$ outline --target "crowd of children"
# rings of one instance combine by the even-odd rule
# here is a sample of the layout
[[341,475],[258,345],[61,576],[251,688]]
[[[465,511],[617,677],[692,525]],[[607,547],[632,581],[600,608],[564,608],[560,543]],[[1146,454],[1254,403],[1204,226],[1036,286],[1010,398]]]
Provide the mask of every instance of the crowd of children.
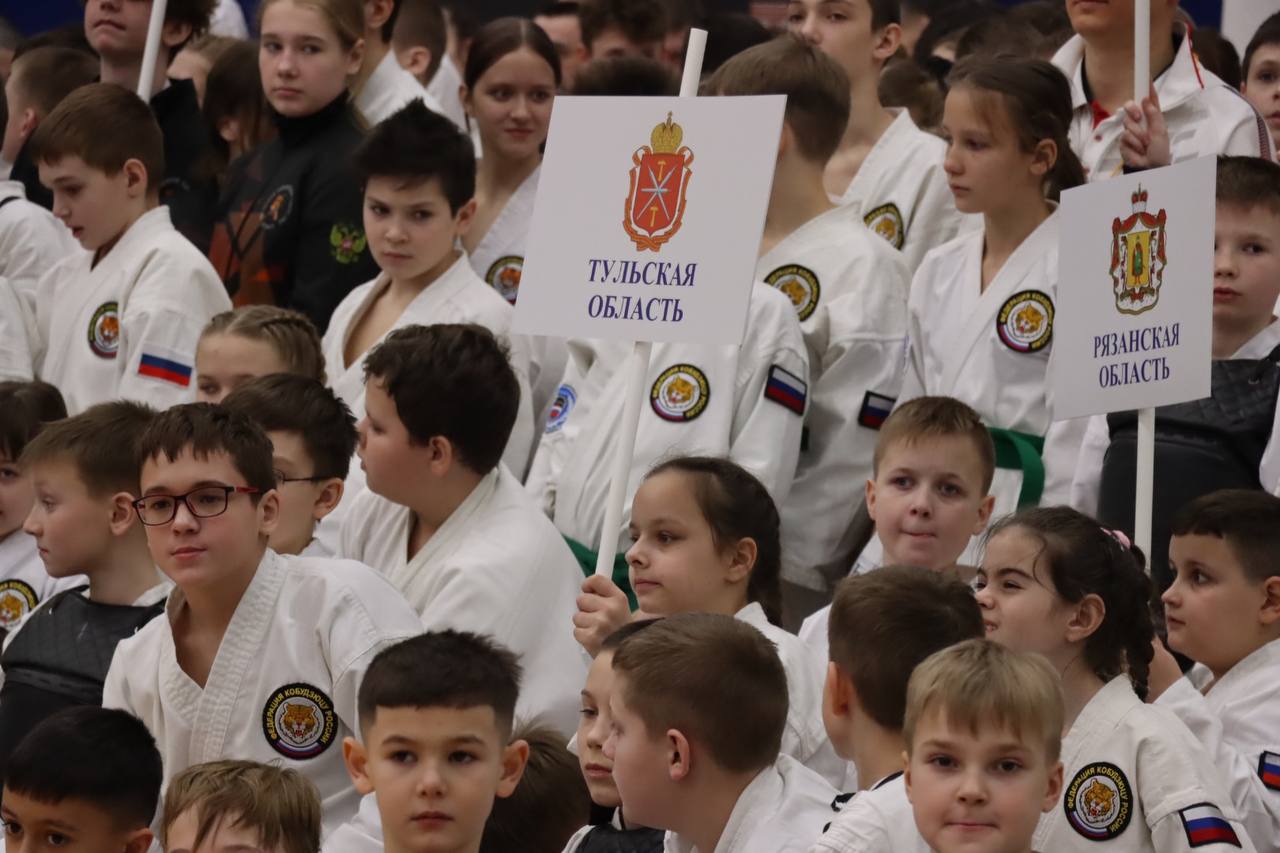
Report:
[[[261,0],[247,26],[237,0],[167,0],[154,78],[139,86],[152,0],[85,0],[83,22],[4,46],[0,202],[0,804],[6,850],[196,853],[1013,853],[1280,850],[1280,442],[1272,446],[1280,394],[1280,13],[1263,23],[1241,54],[1167,0],[1152,0],[1149,96],[1133,101],[1133,1],[1032,0],[1008,9],[985,0],[790,0],[752,5],[758,18],[676,0],[580,0],[490,21],[468,0]],[[700,96],[786,95],[784,119],[742,345],[654,344],[611,573],[595,574],[627,387],[624,342],[517,335],[511,328],[556,97],[672,95],[692,26],[710,30]],[[1081,184],[1201,156],[1218,157],[1212,323],[1215,412],[1232,403],[1230,424],[1193,423],[1195,466],[1232,472],[1178,486],[1178,507],[1157,502],[1159,539],[1146,555],[1110,520],[1125,424],[1114,416],[1055,421],[1048,379],[1058,282],[1059,194]],[[1156,477],[1176,478],[1174,441]]]

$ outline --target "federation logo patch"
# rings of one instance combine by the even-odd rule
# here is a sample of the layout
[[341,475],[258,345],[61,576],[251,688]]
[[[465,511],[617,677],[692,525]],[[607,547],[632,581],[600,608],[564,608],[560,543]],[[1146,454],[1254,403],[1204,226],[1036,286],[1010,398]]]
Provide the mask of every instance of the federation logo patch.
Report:
[[649,145],[642,146],[632,153],[633,166],[630,172],[630,189],[625,203],[623,225],[626,232],[639,251],[650,250],[656,252],[680,230],[687,200],[687,189],[692,173],[690,167],[694,159],[693,152],[686,146],[682,146],[683,130],[669,112],[666,121],[652,128]]
[[896,398],[891,397],[873,392],[867,390],[856,422],[861,426],[875,430],[879,430],[892,411]]
[[1140,187],[1131,195],[1132,213],[1124,219],[1117,217],[1113,220],[1112,230],[1110,276],[1116,307],[1119,313],[1129,315],[1141,314],[1156,307],[1166,265],[1166,235],[1167,213],[1163,208],[1155,216],[1147,212],[1148,192]]
[[277,189],[270,197],[262,209],[261,224],[263,229],[269,230],[283,223],[291,214],[294,202],[294,192],[292,186],[284,185]]
[[331,699],[320,689],[305,683],[293,683],[277,689],[268,700],[263,711],[263,733],[272,748],[284,757],[297,760],[311,759],[323,753],[337,739],[337,720]]
[[516,303],[522,272],[524,258],[516,255],[507,255],[499,258],[490,266],[485,276],[485,281],[499,292],[505,300],[512,304]]
[[548,414],[548,418],[544,433],[549,434],[560,431],[576,403],[576,391],[569,384],[562,384],[558,389]]
[[864,222],[869,229],[887,241],[896,248],[901,250],[905,242],[905,228],[902,215],[896,204],[889,203],[877,207],[864,216]]
[[1122,834],[1132,820],[1133,806],[1131,786],[1121,769],[1111,763],[1099,762],[1085,766],[1074,776],[1064,795],[1064,809],[1068,822],[1077,833],[1088,839],[1098,841],[1110,840]]
[[703,372],[695,366],[688,364],[678,364],[664,370],[652,387],[650,396],[652,409],[662,419],[675,422],[691,421],[700,415],[708,405],[710,393],[709,384]]
[[1051,342],[1054,314],[1054,305],[1048,294],[1035,290],[1026,290],[1015,294],[1005,301],[997,315],[996,322],[996,331],[999,338],[1005,345],[1016,352],[1025,353],[1039,352]]
[[1270,752],[1263,752],[1259,761],[1258,772],[1263,784],[1270,789],[1280,791],[1280,753]]
[[1179,811],[1179,816],[1182,822],[1189,846],[1193,848],[1214,844],[1221,844],[1241,848],[1242,845],[1235,830],[1218,807],[1210,803],[1202,803]]
[[789,264],[775,269],[766,276],[765,282],[787,296],[795,307],[800,321],[805,321],[812,315],[820,299],[821,291],[819,280],[815,273],[803,266],[795,264]]
[[193,369],[190,355],[167,348],[144,343],[137,371],[137,375],[186,388],[190,385]]
[[359,260],[367,245],[367,237],[359,227],[343,224],[336,224],[332,227],[330,235],[331,253],[337,262],[343,264],[352,264]]
[[804,415],[807,399],[807,385],[803,380],[779,366],[771,365],[764,393],[765,398],[777,403],[798,415]]
[[87,332],[87,340],[92,352],[99,357],[106,359],[116,359],[120,341],[120,331],[117,301],[108,301],[99,306],[92,315]]
[[0,582],[0,628],[6,631],[10,631],[20,623],[38,604],[38,598],[33,588],[23,581],[15,579]]

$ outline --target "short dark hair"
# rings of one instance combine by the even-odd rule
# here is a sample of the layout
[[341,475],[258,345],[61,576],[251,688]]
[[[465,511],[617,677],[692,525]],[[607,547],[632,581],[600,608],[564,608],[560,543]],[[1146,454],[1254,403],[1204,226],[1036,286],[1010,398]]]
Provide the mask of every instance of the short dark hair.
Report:
[[382,650],[369,665],[358,690],[358,715],[365,733],[374,723],[379,709],[446,707],[459,709],[483,706],[493,709],[504,742],[510,738],[522,671],[516,655],[489,637],[467,632],[445,630],[428,632],[399,642]]
[[754,46],[766,43],[774,37],[765,25],[749,14],[738,12],[722,12],[707,16],[697,25],[708,32],[701,74],[705,76],[713,72],[734,56]]
[[576,96],[673,96],[678,94],[680,81],[673,70],[667,65],[657,60],[634,56],[596,58],[579,69],[574,78],[572,94]]
[[1209,27],[1197,27],[1194,32],[1194,47],[1196,55],[1203,67],[1216,75],[1232,88],[1238,90],[1242,87],[1241,63],[1239,55],[1234,46],[1219,30]]
[[900,0],[867,0],[871,13],[871,28],[873,32],[881,30],[890,24],[897,24],[901,22],[901,5]]
[[575,0],[551,0],[551,2],[547,2],[535,15],[547,17],[577,16],[581,4]]
[[255,503],[266,492],[275,488],[275,477],[272,462],[272,445],[264,430],[245,414],[212,403],[192,403],[174,406],[156,416],[142,435],[139,450],[143,462],[162,457],[174,461],[185,451],[190,451],[196,459],[207,459],[215,453],[225,453],[250,487],[258,489],[260,493],[248,495]]
[[70,92],[39,125],[28,141],[34,162],[55,163],[67,156],[78,156],[86,165],[110,175],[119,175],[128,160],[137,159],[146,169],[148,190],[157,190],[164,172],[163,136],[148,104],[128,89],[112,83],[92,83]]
[[520,393],[517,377],[510,364],[508,350],[487,328],[474,324],[440,324],[428,326],[414,325],[397,328],[367,354],[364,367],[366,382],[377,379],[395,403],[398,416],[414,442],[422,445],[437,435],[451,442],[461,462],[473,471],[484,474],[495,468],[501,459],[517,415]]
[[177,23],[190,25],[191,29],[191,38],[198,37],[207,31],[217,4],[217,0],[168,0],[165,17],[165,23],[170,24]]
[[800,153],[809,161],[825,164],[836,151],[848,125],[851,103],[849,80],[841,67],[818,48],[794,35],[787,34],[746,50],[724,63],[705,83],[703,88],[707,93],[733,96],[782,94],[786,96],[785,118],[793,133]]
[[397,49],[413,47],[425,47],[432,55],[424,74],[425,79],[432,79],[442,63],[445,54],[447,41],[447,24],[443,10],[437,0],[401,0],[391,42]]
[[614,652],[626,639],[660,621],[660,618],[636,620],[628,622],[605,637],[600,646],[600,652]]
[[506,55],[527,47],[543,59],[551,67],[556,85],[561,84],[562,74],[560,58],[554,44],[544,30],[529,19],[511,16],[496,19],[484,25],[475,34],[468,52],[463,70],[463,81],[468,90],[473,90],[484,73]]
[[139,476],[141,464],[141,437],[157,416],[157,411],[143,404],[121,400],[94,405],[78,415],[48,424],[26,444],[20,462],[25,467],[55,460],[69,460],[91,495],[106,496],[121,492],[139,494]]
[[27,445],[47,424],[67,417],[67,412],[62,395],[56,387],[46,382],[36,380],[27,382],[9,381],[0,383],[0,449],[11,462],[18,460]]
[[79,706],[59,711],[36,725],[10,754],[5,770],[4,789],[44,803],[56,804],[68,799],[83,800],[114,817],[120,825],[135,828],[147,827],[155,816],[163,777],[162,761],[153,736],[139,719],[124,711],[93,706]]
[[1219,156],[1216,184],[1216,204],[1246,210],[1262,207],[1275,215],[1280,215],[1280,165],[1265,158],[1240,156]]
[[789,708],[786,673],[773,643],[751,625],[724,614],[688,613],[669,616],[621,642],[612,660],[613,671],[624,680],[620,688],[626,705],[642,720],[649,734],[677,729],[707,750],[712,760],[728,771],[741,773],[757,771],[771,765],[778,757]]
[[610,28],[617,28],[631,42],[638,44],[662,41],[668,30],[668,14],[664,4],[653,0],[582,0],[578,12],[584,45],[589,49],[596,38]]
[[484,829],[478,853],[560,853],[575,832],[590,821],[592,803],[578,760],[566,747],[564,737],[548,727],[519,729],[512,738],[529,744],[529,757],[517,787],[510,797],[496,799]]
[[1222,539],[1236,558],[1249,581],[1259,583],[1271,577],[1280,577],[1280,499],[1262,490],[1221,490],[1198,498],[1184,505],[1171,519],[1171,536],[1203,535]]
[[919,567],[893,566],[846,578],[838,585],[830,612],[829,635],[830,659],[852,679],[860,707],[881,727],[896,731],[902,728],[906,705],[908,681],[914,668],[933,653],[963,640],[984,636],[982,613],[968,584],[943,574]]
[[471,140],[446,117],[429,109],[421,99],[415,99],[374,127],[356,151],[354,158],[356,171],[365,186],[371,177],[390,177],[414,186],[436,178],[454,214],[475,195],[476,156]]
[[99,73],[99,64],[94,55],[78,49],[51,45],[30,50],[14,59],[11,74],[15,80],[14,87],[23,92],[28,103],[42,115],[50,114],[61,101],[78,88],[94,82]]
[[379,35],[384,43],[390,43],[393,37],[397,21],[403,4],[403,0],[392,0],[392,10],[387,20],[380,29]]
[[1252,61],[1257,50],[1262,46],[1280,44],[1280,11],[1263,20],[1250,40],[1243,55],[1241,66],[1242,77],[1247,81]]
[[294,374],[275,374],[255,378],[236,388],[221,402],[226,408],[243,413],[256,422],[265,432],[282,431],[298,433],[314,466],[313,477],[346,479],[358,441],[355,418],[347,405],[328,387],[313,378]]

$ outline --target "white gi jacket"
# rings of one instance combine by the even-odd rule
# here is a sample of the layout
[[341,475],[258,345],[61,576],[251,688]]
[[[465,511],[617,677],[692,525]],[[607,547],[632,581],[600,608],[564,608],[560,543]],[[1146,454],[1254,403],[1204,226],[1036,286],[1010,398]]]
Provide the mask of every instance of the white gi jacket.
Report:
[[183,605],[184,594],[176,588],[167,601],[166,614],[118,645],[104,688],[104,707],[121,708],[141,718],[155,738],[163,757],[166,781],[193,764],[229,758],[283,763],[305,775],[320,791],[325,834],[354,816],[359,799],[342,762],[342,738],[357,735],[357,687],[371,661],[381,649],[422,632],[420,620],[397,591],[370,569],[355,562],[280,556],[268,549],[234,613],[203,689],[177,663],[171,624]]
[[1280,677],[1280,639],[1262,646],[1241,661],[1214,684],[1210,670],[1199,664],[1161,695],[1155,704],[1173,712],[1198,738],[1227,779],[1231,798],[1259,851],[1280,851]]
[[421,99],[431,111],[443,114],[443,109],[438,100],[423,87],[411,72],[399,65],[394,49],[388,51],[355,97],[354,105],[370,126],[378,124],[416,99]]
[[460,96],[460,88],[463,84],[461,73],[450,55],[446,52],[436,73],[429,82],[426,90],[440,105],[439,112],[449,118],[460,128],[466,129],[468,125],[467,115]]
[[50,269],[64,259],[84,252],[69,230],[48,210],[26,199],[25,188],[21,182],[12,180],[0,181],[0,277],[7,278],[19,295],[23,297],[29,309],[34,313],[36,285],[41,277]]
[[194,352],[201,332],[213,315],[232,308],[225,287],[205,256],[173,227],[167,208],[160,206],[144,214],[121,236],[113,248],[93,267],[91,253],[81,251],[59,263],[41,279],[36,297],[36,321],[43,350],[36,358],[36,376],[60,388],[72,416],[95,404],[122,398],[162,408],[194,400]]
[[47,572],[38,552],[35,538],[18,529],[0,540],[0,629],[12,633],[28,614],[43,602],[62,591],[88,582],[85,576],[77,575],[61,579],[52,578]]
[[[1192,40],[1182,28],[1174,62],[1153,81],[1168,130],[1173,162],[1209,155],[1262,156],[1274,160],[1275,148],[1266,124],[1244,97],[1199,63],[1192,50]],[[1072,148],[1082,162],[1089,180],[1102,180],[1122,173],[1124,165],[1119,142],[1123,134],[1123,113],[1118,111],[1094,126],[1094,110],[1085,92],[1084,67],[1085,42],[1081,36],[1073,36],[1051,60],[1066,76],[1071,86],[1074,111],[1069,135]]]
[[857,209],[842,206],[810,220],[772,248],[757,264],[756,276],[789,297],[797,310],[809,358],[811,395],[804,417],[806,439],[790,494],[781,506],[783,578],[817,591],[827,588],[823,570],[847,568],[852,549],[850,525],[870,474],[879,426],[892,407],[901,385],[910,276],[904,260],[860,224]]
[[524,672],[516,714],[525,721],[538,717],[568,738],[576,731],[581,691],[588,664],[572,634],[572,620],[583,574],[564,540],[511,474],[500,466],[485,477],[411,560],[407,555],[413,512],[366,490],[357,497],[343,525],[339,554],[374,567],[402,592],[428,630],[454,629],[489,635],[519,655]]
[[[809,371],[802,333],[790,300],[759,282],[753,288],[746,332],[742,347],[655,343],[644,388],[651,398],[642,408],[619,534],[626,537],[631,501],[644,475],[660,458],[680,454],[725,455],[758,477],[779,505],[784,503],[796,471]],[[598,549],[615,443],[621,438],[615,424],[623,411],[626,381],[619,371],[630,349],[625,343],[570,341],[570,360],[526,483],[562,533],[593,549]]]
[[810,849],[808,853],[930,853],[930,847],[918,832],[911,803],[908,798],[902,773],[898,772],[882,780],[866,791],[857,793],[843,808],[823,834]]
[[967,221],[970,228],[981,224],[980,217],[966,216],[957,210],[943,166],[947,145],[941,138],[918,129],[906,109],[895,109],[896,117],[867,155],[839,202],[855,206],[866,225],[900,251],[911,271],[915,272],[928,251],[956,237]]
[[831,803],[837,792],[819,776],[786,756],[780,756],[775,764],[760,772],[741,794],[713,852],[698,850],[690,840],[668,831],[664,840],[664,853],[796,853],[806,850],[832,817]]
[[36,333],[34,318],[28,304],[7,279],[0,275],[0,381],[30,381],[33,376],[33,346]]
[[1203,848],[1212,851],[1255,850],[1228,795],[1222,774],[1189,730],[1168,710],[1142,703],[1124,674],[1108,682],[1084,708],[1063,740],[1064,788],[1062,804],[1041,817],[1033,839],[1033,849],[1057,853],[1121,851],[1128,853],[1173,853]]

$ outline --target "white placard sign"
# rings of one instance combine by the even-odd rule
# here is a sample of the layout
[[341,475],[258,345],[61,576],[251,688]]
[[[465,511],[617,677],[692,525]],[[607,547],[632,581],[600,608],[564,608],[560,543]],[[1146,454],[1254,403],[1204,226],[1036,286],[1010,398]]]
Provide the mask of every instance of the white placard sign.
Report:
[[783,95],[758,97],[560,97],[555,101],[529,236],[513,328],[520,333],[615,340],[741,344],[777,154],[785,102]]
[[1146,408],[1203,398],[1210,395],[1216,158],[1206,157],[1132,175],[1120,176],[1067,191],[1062,196],[1058,286],[1050,375],[1054,419]]

